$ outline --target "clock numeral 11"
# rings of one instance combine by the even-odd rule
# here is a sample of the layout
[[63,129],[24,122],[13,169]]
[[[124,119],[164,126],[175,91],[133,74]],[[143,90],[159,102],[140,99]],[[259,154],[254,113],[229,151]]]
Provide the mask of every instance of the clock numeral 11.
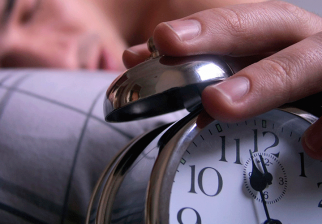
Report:
[[[219,161],[227,162],[225,153],[226,149],[226,137],[224,136],[220,136],[220,137],[222,141],[222,155],[220,160]],[[236,161],[234,163],[236,164],[240,164],[241,166],[240,157],[240,139],[234,139],[236,143]]]

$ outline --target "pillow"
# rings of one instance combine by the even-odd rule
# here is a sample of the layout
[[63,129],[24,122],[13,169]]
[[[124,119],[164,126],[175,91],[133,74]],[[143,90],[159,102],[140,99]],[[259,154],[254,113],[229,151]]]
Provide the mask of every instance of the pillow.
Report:
[[117,74],[109,72],[103,72],[52,70],[44,70],[27,69],[23,70],[0,70],[0,215],[2,223],[84,223],[88,204],[94,187],[100,175],[116,153],[134,137],[153,128],[162,124],[177,120],[187,113],[182,111],[149,119],[122,123],[108,123],[104,121],[103,110],[103,101],[106,90]]

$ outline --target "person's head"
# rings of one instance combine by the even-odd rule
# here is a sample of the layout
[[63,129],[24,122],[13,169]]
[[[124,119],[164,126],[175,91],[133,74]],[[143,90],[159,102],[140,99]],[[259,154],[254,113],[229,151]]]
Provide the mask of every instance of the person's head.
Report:
[[55,67],[73,69],[79,68],[92,69],[122,69],[123,67],[121,59],[123,50],[127,47],[125,42],[115,24],[112,23],[113,19],[98,6],[97,1],[89,0],[0,0],[0,67]]
[[[162,21],[176,19],[207,8],[237,3],[263,1],[264,0],[211,0],[194,0],[180,1],[168,0],[162,1],[154,0],[50,0],[0,0],[0,67],[43,67],[76,69],[80,68],[89,69],[123,70],[122,55],[123,51],[130,45],[145,42],[152,33],[155,26]],[[179,5],[173,3],[180,3]]]

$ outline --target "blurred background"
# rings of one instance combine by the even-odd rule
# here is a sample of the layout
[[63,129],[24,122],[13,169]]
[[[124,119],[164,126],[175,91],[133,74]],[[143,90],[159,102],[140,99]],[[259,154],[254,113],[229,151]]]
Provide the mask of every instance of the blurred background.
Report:
[[322,1],[320,0],[283,0],[285,1],[296,5],[309,11],[319,15],[322,16]]

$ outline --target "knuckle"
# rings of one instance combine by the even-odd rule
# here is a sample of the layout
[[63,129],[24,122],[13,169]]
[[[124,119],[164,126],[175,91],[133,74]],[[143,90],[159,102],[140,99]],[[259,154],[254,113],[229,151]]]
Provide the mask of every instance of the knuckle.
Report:
[[231,35],[238,36],[242,35],[246,33],[247,33],[249,26],[249,21],[247,18],[247,14],[241,11],[233,9],[234,8],[220,8],[215,11],[215,12],[219,18],[219,19],[223,26],[223,29],[227,30]]
[[266,58],[261,61],[261,67],[266,71],[265,74],[270,74],[274,75],[274,77],[269,79],[275,83],[271,83],[276,86],[279,90],[281,95],[283,95],[283,98],[289,99],[290,98],[289,93],[292,92],[293,86],[292,87],[294,77],[296,76],[292,76],[292,71],[291,66],[286,62],[281,61],[283,60],[278,60]]
[[262,64],[265,68],[265,70],[268,70],[272,72],[279,77],[280,77],[284,79],[284,77],[287,78],[289,73],[289,69],[287,65],[284,63],[280,61],[272,59],[267,58],[262,60],[263,64]]

